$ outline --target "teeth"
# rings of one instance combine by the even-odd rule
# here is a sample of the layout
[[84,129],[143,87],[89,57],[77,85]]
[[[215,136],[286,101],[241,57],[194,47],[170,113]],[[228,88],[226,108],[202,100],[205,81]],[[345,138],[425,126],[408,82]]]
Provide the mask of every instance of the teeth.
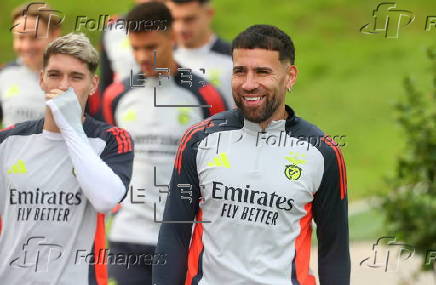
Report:
[[262,98],[260,97],[245,97],[245,100],[252,101],[260,100]]

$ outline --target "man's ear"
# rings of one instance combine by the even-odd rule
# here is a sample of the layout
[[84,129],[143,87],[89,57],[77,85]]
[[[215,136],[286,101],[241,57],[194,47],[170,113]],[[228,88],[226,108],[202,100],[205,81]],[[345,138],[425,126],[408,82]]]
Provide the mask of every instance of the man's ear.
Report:
[[297,75],[298,71],[295,65],[289,65],[285,68],[287,68],[286,74],[287,72],[286,88],[288,89],[292,88],[295,83],[296,83]]
[[39,75],[39,84],[42,90],[43,89],[44,91],[43,84],[44,69],[44,67],[40,72]]
[[93,75],[92,80],[90,92],[90,95],[96,94],[94,93],[97,91],[99,84],[100,79],[98,75]]
[[211,22],[215,14],[215,10],[212,6],[211,7],[209,3],[208,6],[206,8],[206,12],[208,17]]
[[173,45],[177,44],[176,43],[176,37],[174,32],[172,28],[166,31],[168,34],[169,38],[170,38]]

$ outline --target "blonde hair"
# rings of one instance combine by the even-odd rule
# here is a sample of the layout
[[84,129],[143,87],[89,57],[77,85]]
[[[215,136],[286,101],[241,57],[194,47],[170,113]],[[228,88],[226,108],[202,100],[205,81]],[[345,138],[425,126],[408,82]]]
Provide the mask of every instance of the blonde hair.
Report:
[[88,68],[91,72],[91,73],[95,73],[98,65],[99,57],[98,53],[92,45],[87,37],[82,33],[77,34],[73,33],[70,33],[66,35],[58,38],[49,44],[43,55],[43,65],[44,69],[47,66],[50,56],[54,54],[61,54],[70,55],[79,60],[87,64]]

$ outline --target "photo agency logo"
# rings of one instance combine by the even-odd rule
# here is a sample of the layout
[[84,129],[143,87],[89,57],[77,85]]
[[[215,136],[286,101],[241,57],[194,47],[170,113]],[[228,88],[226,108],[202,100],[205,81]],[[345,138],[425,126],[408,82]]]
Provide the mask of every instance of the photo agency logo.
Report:
[[380,237],[372,247],[372,252],[369,257],[366,258],[360,262],[360,266],[364,265],[370,268],[377,269],[382,269],[386,272],[397,272],[401,261],[405,261],[413,257],[415,250],[413,246],[400,242],[396,242],[396,237]]
[[[22,17],[24,17],[24,21],[13,25],[9,29],[11,32],[23,34],[33,34],[35,38],[47,38],[50,32],[50,28],[58,26],[65,20],[65,15],[59,10],[49,8],[45,2],[30,2],[25,8],[22,13]],[[40,24],[41,22],[41,17],[44,17],[47,24],[47,29],[43,32],[41,32]],[[27,21],[29,17],[36,17],[36,24],[32,29],[28,25],[28,21]],[[19,24],[23,25],[22,29],[18,30]]]
[[384,33],[386,38],[398,38],[400,29],[412,23],[415,19],[415,15],[411,11],[405,10],[396,9],[397,4],[393,2],[381,2],[373,12],[373,22],[365,25],[359,30],[365,34],[373,34]]
[[46,238],[41,236],[37,236],[35,237],[29,237],[22,247],[22,251],[20,255],[12,260],[9,264],[10,266],[20,268],[33,268],[35,272],[48,272],[49,265],[61,258],[62,254],[63,247],[57,244],[53,243],[47,242]]
[[79,265],[83,264],[94,265],[100,264],[107,265],[114,265],[125,266],[127,270],[132,266],[143,266],[154,265],[152,266],[165,265],[167,262],[167,254],[150,254],[130,252],[120,252],[112,253],[109,248],[102,248],[97,251],[90,251],[82,249],[76,251],[74,264]]
[[[384,34],[384,38],[399,38],[400,30],[401,29],[411,24],[416,19],[415,15],[412,11],[400,9],[397,9],[397,4],[394,2],[382,2],[374,9],[372,14],[373,20],[369,23],[361,27],[360,32],[364,34],[372,35],[377,34]],[[436,16],[427,16],[426,18],[424,30],[428,32],[435,28],[436,31]]]
[[88,31],[92,32],[99,31],[99,32],[113,30],[121,30],[127,34],[131,31],[164,31],[168,29],[167,20],[151,20],[143,19],[138,21],[134,20],[128,20],[124,18],[114,18],[107,14],[102,14],[97,17],[99,18],[94,18],[82,15],[76,16],[76,19],[74,27],[74,31],[79,32]]

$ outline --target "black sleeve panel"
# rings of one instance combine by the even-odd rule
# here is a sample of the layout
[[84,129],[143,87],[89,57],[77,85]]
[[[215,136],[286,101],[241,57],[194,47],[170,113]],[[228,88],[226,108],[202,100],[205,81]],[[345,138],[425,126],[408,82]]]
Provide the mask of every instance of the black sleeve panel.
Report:
[[314,195],[313,208],[314,220],[317,225],[318,251],[318,272],[321,285],[346,285],[350,284],[350,265],[349,242],[348,219],[348,207],[346,189],[346,176],[345,165],[342,154],[337,146],[331,139],[323,138],[322,142],[319,148],[324,157],[324,174],[319,189]]
[[106,130],[109,133],[106,142],[106,146],[100,156],[101,158],[112,170],[122,181],[125,187],[126,191],[121,201],[126,197],[132,174],[133,161],[134,155],[134,147],[133,142],[128,132],[123,129],[114,127]]
[[[208,122],[204,121],[188,129],[182,138],[176,155],[173,173],[170,183],[168,195],[163,216],[164,222],[161,226],[157,245],[156,254],[160,256],[167,256],[167,261],[165,265],[158,265],[153,267],[153,284],[160,285],[183,285],[185,281],[187,269],[187,261],[189,246],[191,239],[192,224],[197,214],[199,207],[200,190],[197,172],[196,158],[197,154],[196,141],[199,141],[198,133],[202,131]],[[179,221],[183,223],[172,223],[169,221]],[[192,191],[192,195],[187,194],[188,191]],[[188,197],[192,197],[191,201],[185,198]]]

